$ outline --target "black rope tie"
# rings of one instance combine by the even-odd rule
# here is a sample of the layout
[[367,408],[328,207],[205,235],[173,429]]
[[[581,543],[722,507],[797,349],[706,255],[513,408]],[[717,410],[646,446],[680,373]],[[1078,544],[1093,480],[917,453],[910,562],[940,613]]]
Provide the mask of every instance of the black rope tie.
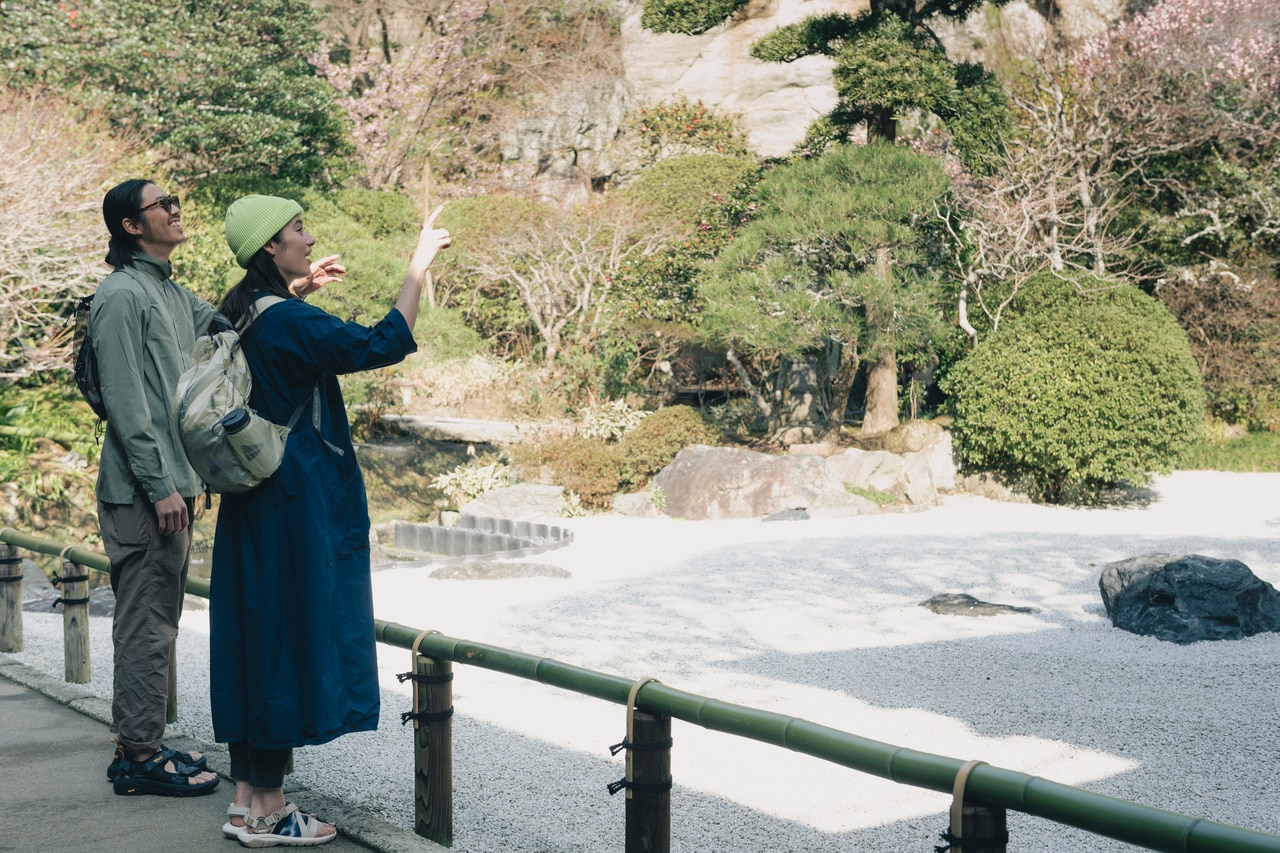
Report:
[[65,606],[87,604],[91,601],[89,597],[70,599],[60,597],[52,601],[51,608],[56,609],[60,603]]
[[20,564],[23,560],[22,556],[15,555],[11,556],[0,557],[0,565],[13,565]]
[[652,794],[668,792],[673,789],[673,780],[669,777],[665,782],[654,783],[629,782],[624,778],[607,785],[608,792],[611,796],[625,789],[640,793],[647,793]]
[[673,739],[669,738],[664,741],[651,742],[645,743],[632,743],[626,739],[609,747],[610,755],[615,756],[620,752],[624,750],[641,751],[663,751],[672,749],[673,743]]
[[56,587],[60,584],[86,582],[90,579],[90,574],[64,577],[59,577],[56,573],[51,580],[51,584]]
[[407,725],[410,721],[423,722],[434,722],[446,720],[452,717],[454,713],[453,707],[442,711],[403,712],[401,715],[401,721],[402,725]]
[[4,576],[0,576],[0,583],[10,583],[19,582],[23,580],[23,575],[19,574],[20,575]]
[[938,836],[948,844],[934,847],[935,853],[947,853],[954,848],[962,848],[966,846],[991,846],[1008,845],[1009,835],[1007,831],[1000,834],[978,839],[964,839],[953,834],[949,831],[944,831]]
[[451,683],[453,680],[453,673],[441,675],[427,675],[417,674],[413,672],[406,672],[395,675],[397,679],[401,684],[408,680],[418,684],[432,684],[437,685]]

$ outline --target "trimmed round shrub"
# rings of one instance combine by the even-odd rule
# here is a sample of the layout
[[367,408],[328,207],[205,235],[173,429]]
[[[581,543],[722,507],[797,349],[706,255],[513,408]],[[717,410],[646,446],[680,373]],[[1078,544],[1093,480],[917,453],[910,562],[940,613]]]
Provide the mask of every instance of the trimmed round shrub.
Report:
[[1201,432],[1204,406],[1201,378],[1184,333],[1161,303],[1131,286],[1122,285],[1061,300],[1048,300],[1048,306],[1011,317],[951,370],[942,384],[954,411],[953,433],[966,468],[998,471],[1025,485],[1042,500],[1084,502],[1096,499],[1101,488],[1120,482],[1146,483],[1153,472],[1168,473]]
[[552,437],[545,439],[518,443],[511,448],[511,458],[520,468],[529,469],[545,466],[549,471],[554,482],[563,486],[566,493],[578,494],[582,508],[605,511],[611,510],[613,496],[620,488],[620,463],[617,446],[606,444],[602,439],[577,437]]
[[634,429],[623,435],[617,446],[620,459],[622,484],[624,488],[640,489],[646,486],[650,478],[671,462],[679,451],[691,445],[718,445],[721,435],[720,431],[707,423],[697,410],[687,406],[680,405],[663,408],[650,414]]

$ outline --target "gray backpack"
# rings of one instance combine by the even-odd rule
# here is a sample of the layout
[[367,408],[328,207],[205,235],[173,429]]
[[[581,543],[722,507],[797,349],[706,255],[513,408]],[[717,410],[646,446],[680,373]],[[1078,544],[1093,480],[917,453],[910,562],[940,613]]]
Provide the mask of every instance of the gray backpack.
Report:
[[[180,376],[172,407],[172,414],[189,462],[211,492],[234,493],[249,491],[274,474],[283,460],[287,438],[310,401],[318,411],[319,401],[318,387],[313,389],[312,400],[299,404],[287,425],[278,425],[260,416],[248,404],[252,388],[252,377],[241,346],[240,333],[234,329],[201,336],[195,345],[192,365]],[[245,330],[261,311],[284,300],[279,296],[265,295],[258,298],[251,315],[240,331]]]

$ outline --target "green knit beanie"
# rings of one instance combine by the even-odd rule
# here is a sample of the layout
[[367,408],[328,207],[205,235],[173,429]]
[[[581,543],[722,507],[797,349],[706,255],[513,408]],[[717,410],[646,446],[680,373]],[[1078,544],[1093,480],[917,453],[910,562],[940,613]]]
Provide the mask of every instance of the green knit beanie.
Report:
[[227,210],[225,220],[225,233],[228,244],[241,268],[247,268],[251,258],[297,215],[303,212],[301,205],[295,201],[278,197],[259,195],[251,195],[236,200]]

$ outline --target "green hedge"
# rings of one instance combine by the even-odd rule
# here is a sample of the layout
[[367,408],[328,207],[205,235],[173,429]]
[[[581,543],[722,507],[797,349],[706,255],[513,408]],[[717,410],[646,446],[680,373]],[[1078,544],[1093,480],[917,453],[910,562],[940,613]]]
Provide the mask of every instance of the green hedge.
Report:
[[999,471],[1026,485],[1043,500],[1088,502],[1104,487],[1118,482],[1145,483],[1153,472],[1169,472],[1202,431],[1204,404],[1200,375],[1184,334],[1162,304],[1130,285],[1067,297],[1067,291],[1046,292],[1043,306],[1011,317],[952,369],[942,384],[955,414],[953,430],[962,460],[971,469]]

